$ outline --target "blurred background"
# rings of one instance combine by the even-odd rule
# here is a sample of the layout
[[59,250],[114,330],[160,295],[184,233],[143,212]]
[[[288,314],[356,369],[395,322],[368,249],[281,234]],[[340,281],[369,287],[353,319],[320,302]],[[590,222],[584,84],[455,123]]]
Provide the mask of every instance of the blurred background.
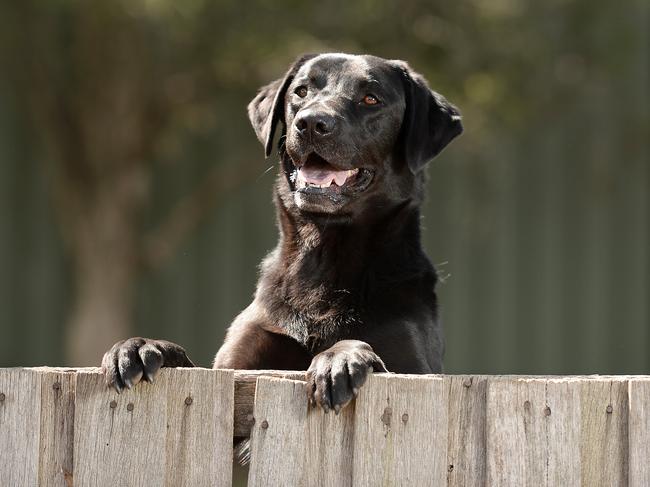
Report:
[[447,340],[446,372],[566,374],[650,372],[650,312],[649,9],[647,1],[523,0],[302,2],[274,0],[237,1],[171,0],[3,0],[0,4],[0,366],[99,364],[102,353],[119,338],[137,335],[164,338],[183,344],[198,365],[209,366],[230,322],[252,299],[260,260],[275,244],[277,234],[271,196],[276,160],[265,159],[247,119],[245,107],[260,86],[281,76],[296,56],[304,52],[342,51],[405,59],[462,110],[466,132],[429,166],[429,190],[423,218],[425,246],[443,279],[439,291]]

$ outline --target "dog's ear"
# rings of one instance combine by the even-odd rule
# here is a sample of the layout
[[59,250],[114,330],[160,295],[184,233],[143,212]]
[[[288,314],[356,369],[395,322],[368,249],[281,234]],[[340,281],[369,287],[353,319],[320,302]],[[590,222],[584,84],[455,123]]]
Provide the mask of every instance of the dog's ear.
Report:
[[258,138],[265,148],[265,156],[268,157],[272,153],[273,140],[276,126],[279,121],[284,122],[284,101],[287,90],[299,68],[308,60],[316,56],[315,54],[306,54],[297,59],[289,69],[283,78],[276,80],[261,88],[256,96],[248,105],[248,116]]
[[456,107],[451,104],[441,95],[430,89],[425,79],[420,75],[411,70],[406,63],[400,61],[396,63],[401,73],[404,88],[406,105],[405,112],[400,134],[400,141],[404,156],[410,169],[414,174],[418,172],[432,159],[443,150],[446,145],[463,131],[460,114]]

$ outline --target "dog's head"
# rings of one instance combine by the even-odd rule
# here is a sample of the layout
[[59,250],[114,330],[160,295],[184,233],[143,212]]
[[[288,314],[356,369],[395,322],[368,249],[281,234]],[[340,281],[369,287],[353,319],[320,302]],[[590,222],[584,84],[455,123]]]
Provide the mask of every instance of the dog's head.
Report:
[[352,217],[356,214],[377,209],[420,197],[423,167],[463,130],[459,112],[439,94],[429,89],[425,80],[404,62],[387,60],[367,55],[323,54],[303,56],[292,65],[284,77],[264,86],[248,107],[249,117],[259,139],[265,147],[266,156],[271,155],[276,127],[280,122],[282,129],[279,148],[285,175],[280,190],[284,204],[306,214]]

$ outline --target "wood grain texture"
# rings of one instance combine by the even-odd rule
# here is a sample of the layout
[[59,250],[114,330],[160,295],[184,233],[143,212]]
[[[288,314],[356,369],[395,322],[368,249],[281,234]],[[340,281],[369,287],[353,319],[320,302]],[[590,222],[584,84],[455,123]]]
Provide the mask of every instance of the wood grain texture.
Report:
[[88,487],[120,485],[153,487],[164,485],[165,468],[167,389],[168,371],[164,370],[158,376],[155,384],[139,384],[131,390],[126,390],[119,394],[107,387],[103,375],[95,372],[78,372],[75,396],[74,459],[74,487]]
[[304,436],[308,412],[307,399],[304,382],[284,379],[266,378],[259,378],[257,382],[254,411],[255,424],[251,432],[251,462],[248,481],[249,486],[305,486],[306,476],[304,460]]
[[73,464],[74,414],[75,406],[74,399],[76,380],[76,374],[71,371],[66,371],[42,368],[39,372],[41,380],[41,394],[39,478],[39,485],[43,487],[47,486],[58,487],[71,487],[73,482]]
[[164,371],[167,375],[167,427],[166,450],[166,474],[165,485],[170,487],[183,486],[231,486],[233,445],[232,439],[234,398],[234,376],[233,371],[178,368],[171,373]]
[[581,441],[580,446],[581,468],[581,480],[583,486],[626,486],[628,478],[628,381],[624,379],[601,379],[595,378],[581,381]]
[[451,486],[464,486],[485,485],[486,473],[485,463],[486,441],[486,406],[487,376],[445,376],[449,388],[448,425],[447,480],[447,484]]
[[303,377],[303,371],[219,371],[204,369],[164,369],[153,385],[144,383],[119,395],[107,388],[99,369],[33,369],[0,369],[0,485],[82,486],[124,485],[137,486],[230,485],[233,430],[240,415],[240,433],[252,428],[252,462],[249,480],[251,485],[343,486],[388,485],[575,485],[590,486],[650,486],[650,376],[527,377],[515,376],[406,376],[374,373],[360,392],[359,398],[338,415],[308,408],[304,382],[285,378]]
[[373,374],[360,391],[356,403],[354,439],[353,486],[396,485],[421,486],[425,485],[438,486],[446,483],[447,463],[448,387],[442,377],[387,374]]
[[206,369],[179,369],[162,369],[154,384],[141,383],[132,390],[119,394],[106,387],[103,376],[96,371],[83,371],[78,374],[76,388],[74,474],[75,485],[196,486],[230,485],[232,476],[232,440],[234,393],[234,375],[232,371],[221,371]]
[[580,485],[580,382],[562,379],[524,378],[495,378],[488,381],[487,408],[487,481],[489,485],[542,485],[546,486],[565,485]]
[[547,453],[546,447],[544,418],[545,398],[545,381],[531,380],[509,380],[496,379],[488,381],[487,394],[486,430],[487,434],[487,484],[496,486],[544,484]]
[[0,486],[38,486],[39,451],[41,403],[41,382],[39,373],[33,370],[13,368],[14,369],[0,369]]
[[650,486],[650,378],[644,379],[634,379],[629,381],[629,487],[645,487]]
[[352,458],[355,408],[352,402],[337,415],[332,412],[326,414],[319,408],[309,408],[304,382],[284,379],[259,377],[257,383],[255,410],[255,423],[251,437],[252,462],[249,477],[249,486],[281,485],[326,487],[344,487],[352,485]]
[[234,436],[239,437],[249,437],[254,421],[254,417],[253,412],[257,377],[274,377],[298,380],[303,380],[305,376],[305,371],[261,370],[235,370],[235,396],[234,419]]
[[546,404],[548,408],[545,412],[546,424],[547,461],[546,470],[546,481],[543,485],[554,486],[577,486],[581,484],[580,460],[581,420],[580,381],[570,379],[551,379],[546,381]]
[[349,404],[337,415],[332,412],[326,414],[319,408],[309,408],[305,438],[305,464],[310,470],[303,485],[317,487],[353,487],[353,448],[355,413],[355,401]]

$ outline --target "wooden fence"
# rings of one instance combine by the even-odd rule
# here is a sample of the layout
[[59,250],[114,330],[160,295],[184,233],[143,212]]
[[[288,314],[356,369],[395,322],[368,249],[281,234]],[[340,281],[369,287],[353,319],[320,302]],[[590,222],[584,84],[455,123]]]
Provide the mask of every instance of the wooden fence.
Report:
[[416,376],[375,374],[361,390],[358,399],[337,416],[308,408],[301,372],[216,371],[204,369],[164,369],[153,385],[143,384],[119,395],[106,387],[98,369],[0,369],[0,486],[171,486],[232,485],[232,436],[250,436],[252,455],[248,483],[257,486],[373,486],[377,485],[418,486],[530,485],[541,486],[650,486],[650,376],[523,377],[519,376]]

